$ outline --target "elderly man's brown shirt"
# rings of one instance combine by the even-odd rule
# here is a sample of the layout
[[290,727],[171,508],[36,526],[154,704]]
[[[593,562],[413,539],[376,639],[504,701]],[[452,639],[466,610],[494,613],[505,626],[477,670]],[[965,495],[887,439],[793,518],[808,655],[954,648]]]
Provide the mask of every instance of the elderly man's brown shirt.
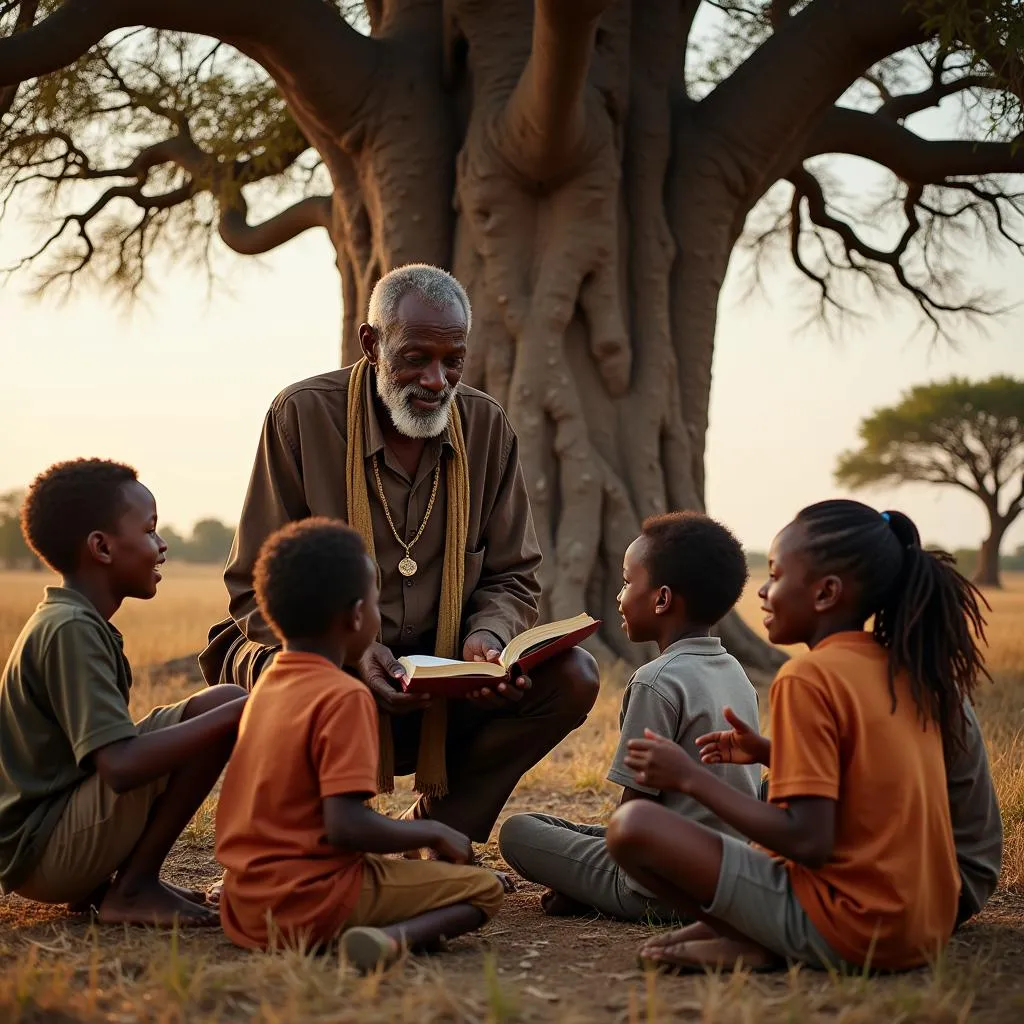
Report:
[[[294,384],[277,396],[268,412],[235,539],[224,574],[230,598],[230,613],[248,640],[271,646],[278,642],[260,614],[253,591],[252,572],[260,546],[272,532],[285,524],[314,515],[346,520],[347,393],[351,370],[350,366]],[[536,575],[541,559],[514,432],[499,404],[486,395],[460,383],[455,400],[461,414],[468,462],[470,502],[465,574],[462,638],[484,629],[506,642],[536,623],[540,590]],[[383,488],[396,530],[407,542],[415,536],[426,511],[438,462],[454,456],[448,433],[427,441],[417,473],[410,477],[387,447],[374,409],[372,372],[366,374],[364,388],[365,467],[377,561],[381,572],[382,642],[394,651],[432,653],[441,588],[447,507],[446,471],[442,464],[437,499],[423,533],[411,550],[419,571],[407,580],[396,569],[406,552],[389,527],[373,473],[371,455],[377,454]]]

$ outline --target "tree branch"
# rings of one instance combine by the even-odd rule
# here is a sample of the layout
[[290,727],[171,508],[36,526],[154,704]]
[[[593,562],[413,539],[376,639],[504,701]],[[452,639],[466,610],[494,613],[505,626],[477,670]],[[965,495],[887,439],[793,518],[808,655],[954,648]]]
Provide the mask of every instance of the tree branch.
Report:
[[921,226],[913,212],[914,200],[909,198],[906,208],[908,216],[908,225],[898,245],[891,251],[880,250],[865,243],[848,223],[833,216],[830,212],[820,183],[814,175],[803,167],[787,176],[796,191],[796,197],[807,199],[811,221],[818,226],[832,231],[839,236],[848,253],[856,253],[871,261],[885,264],[897,269],[901,258],[906,252],[910,242]]
[[[801,167],[786,175],[795,188],[789,218],[790,252],[798,271],[815,284],[821,295],[820,313],[825,313],[830,307],[841,312],[849,312],[835,295],[834,286],[837,275],[854,274],[868,281],[876,293],[901,291],[910,297],[932,325],[937,336],[946,333],[943,319],[958,314],[973,318],[996,311],[984,307],[981,299],[966,297],[959,301],[941,301],[923,284],[915,283],[907,266],[911,245],[924,228],[918,211],[926,208],[922,202],[923,187],[913,183],[908,185],[902,204],[906,225],[898,241],[891,250],[882,249],[865,241],[851,223],[836,216],[830,209],[820,182],[808,169]],[[804,203],[820,247],[819,264],[823,269],[815,269],[805,259],[801,249]],[[845,258],[837,258],[827,236],[821,233],[826,232],[838,240]],[[924,267],[933,281],[940,277],[929,265],[926,247],[923,251]]]
[[530,54],[503,113],[503,124],[497,133],[507,157],[527,178],[543,181],[560,178],[582,157],[586,139],[586,98],[587,80],[599,19],[612,0],[535,0],[531,48]]
[[[112,277],[129,283],[133,292],[142,281],[141,267],[134,268],[133,259],[143,260],[151,247],[154,217],[190,201],[203,192],[209,192],[222,211],[218,225],[221,238],[238,253],[263,253],[313,227],[330,225],[330,203],[326,197],[309,197],[257,226],[247,224],[248,207],[242,192],[243,186],[280,174],[308,147],[298,131],[290,149],[280,149],[256,142],[253,147],[260,155],[223,163],[194,142],[185,122],[180,133],[143,148],[127,165],[97,169],[64,131],[40,132],[13,140],[9,147],[31,147],[59,142],[64,151],[53,156],[42,153],[37,165],[58,164],[56,175],[38,173],[15,180],[7,191],[36,178],[58,183],[118,178],[134,180],[107,188],[85,212],[69,214],[36,251],[9,270],[14,271],[30,265],[74,227],[83,247],[79,254],[68,259],[63,270],[44,281],[44,287],[63,279],[70,280],[92,262],[100,248],[90,233],[91,224],[116,201],[129,200],[142,212],[136,225],[120,236],[120,257]],[[165,190],[155,195],[145,191],[153,171],[170,164],[184,172],[184,180],[170,187],[164,177]]]
[[796,5],[796,0],[770,0],[767,8],[769,21],[773,27],[777,29],[784,25],[791,15],[791,11]]
[[803,157],[839,153],[862,157],[889,168],[902,179],[920,184],[945,184],[948,178],[1006,173],[1024,173],[1024,145],[1019,142],[979,142],[954,140],[934,141],[924,139],[891,119],[847,108],[835,107],[824,116],[808,141]]
[[679,24],[681,44],[680,52],[685,54],[689,45],[694,23],[702,5],[702,0],[680,0],[680,20]]
[[[22,0],[19,5],[18,14],[13,29],[12,36],[25,32],[34,24],[39,5],[39,0]],[[16,97],[19,83],[14,83],[0,88],[0,119],[8,113]]]
[[38,24],[16,34],[0,39],[0,86],[17,86],[26,80],[55,71],[72,63],[111,31],[120,26],[118,8],[127,5],[99,0],[70,0]]
[[897,441],[892,444],[891,449],[881,453],[859,451],[842,453],[836,473],[837,481],[854,489],[858,489],[886,483],[917,482],[956,487],[984,501],[987,495],[970,482],[959,475],[956,468],[943,461],[939,456],[950,454],[937,445],[928,446],[934,449],[930,452],[916,450],[916,446]]
[[[11,273],[33,262],[73,226],[84,246],[83,251],[70,261],[69,267],[45,280],[39,292],[62,279],[69,280],[88,266],[96,254],[96,246],[89,232],[90,225],[116,200],[128,199],[142,211],[142,218],[121,240],[120,273],[124,273],[127,263],[124,252],[125,247],[132,238],[145,231],[154,215],[167,211],[192,199],[195,193],[192,184],[187,183],[160,195],[145,195],[143,185],[139,183],[111,186],[84,213],[68,215],[37,250],[3,272]],[[133,290],[141,281],[141,273],[133,284]]]
[[0,86],[10,86],[58,70],[76,61],[111,31],[136,25],[207,35],[229,43],[265,67],[288,98],[300,100],[300,106],[326,125],[346,124],[356,117],[367,99],[380,59],[379,44],[353,30],[337,12],[322,0],[291,0],[286,4],[238,0],[69,0],[52,14],[23,33],[0,39]]
[[743,165],[752,197],[760,197],[765,181],[773,181],[797,162],[805,136],[822,114],[860,77],[882,59],[928,37],[919,14],[908,5],[884,0],[860,0],[855,5],[841,0],[817,0],[779,24],[774,34],[755,50],[745,62],[698,106],[698,117],[714,127],[715,134],[727,136],[730,149]]
[[1017,49],[1004,45],[994,26],[988,19],[983,17],[973,20],[971,35],[965,42],[992,70],[995,75],[1020,102],[1024,105],[1024,54]]
[[247,220],[247,205],[240,193],[235,203],[222,211],[219,223],[220,238],[235,252],[244,255],[256,255],[266,253],[315,227],[329,228],[331,221],[331,199],[327,196],[307,197],[258,225],[248,225]]
[[969,74],[947,82],[936,81],[928,88],[915,93],[903,94],[891,97],[874,113],[898,121],[925,110],[939,105],[942,100],[959,93],[973,89],[998,89],[1002,87],[993,75],[981,74]]
[[1009,504],[1003,516],[1008,525],[1012,524],[1021,513],[1024,512],[1024,478],[1022,478],[1021,485],[1016,496]]

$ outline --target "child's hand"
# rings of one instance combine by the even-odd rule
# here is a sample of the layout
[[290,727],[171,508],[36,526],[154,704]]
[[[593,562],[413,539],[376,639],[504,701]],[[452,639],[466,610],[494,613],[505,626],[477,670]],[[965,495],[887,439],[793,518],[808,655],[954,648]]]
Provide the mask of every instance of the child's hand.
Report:
[[428,847],[436,852],[439,859],[456,864],[467,864],[472,862],[473,858],[472,844],[467,836],[439,822],[434,822],[434,829],[435,833]]
[[699,749],[702,762],[706,764],[728,763],[741,765],[758,763],[767,764],[770,747],[770,743],[742,720],[727,706],[722,713],[733,729],[713,732],[699,737],[696,742]]
[[645,728],[645,738],[628,740],[628,753],[624,761],[625,765],[634,771],[638,784],[654,789],[686,792],[695,773],[702,771],[698,763],[674,742]]

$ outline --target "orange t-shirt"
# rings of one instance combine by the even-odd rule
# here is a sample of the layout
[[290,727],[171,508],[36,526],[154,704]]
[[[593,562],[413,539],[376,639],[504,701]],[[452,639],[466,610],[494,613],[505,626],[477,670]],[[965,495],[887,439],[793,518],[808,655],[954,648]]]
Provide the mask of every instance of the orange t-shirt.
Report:
[[361,853],[337,850],[327,842],[322,807],[324,798],[345,794],[376,794],[378,760],[378,730],[375,703],[363,684],[318,655],[281,651],[258,681],[243,712],[237,742],[225,774],[216,817],[216,858],[226,870],[219,912],[225,933],[238,945],[264,949],[268,942],[267,913],[288,943],[326,941],[336,936],[355,905],[361,890],[363,860]]
[[887,680],[887,653],[868,632],[845,632],[829,637],[808,653],[794,658],[781,668],[770,690],[771,755],[769,801],[783,803],[797,796],[837,800],[835,846],[829,861],[819,870],[787,862],[794,894],[823,937],[846,961],[886,969],[904,969],[925,963],[948,940],[954,928],[960,883],[951,823],[941,736],[936,725],[923,726],[906,678],[896,678],[896,708],[894,712]]

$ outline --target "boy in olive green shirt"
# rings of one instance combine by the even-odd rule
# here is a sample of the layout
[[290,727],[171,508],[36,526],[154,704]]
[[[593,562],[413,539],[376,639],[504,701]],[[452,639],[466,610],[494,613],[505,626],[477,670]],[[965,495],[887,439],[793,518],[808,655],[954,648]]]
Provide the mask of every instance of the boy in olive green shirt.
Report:
[[46,587],[44,598],[16,640],[0,680],[0,890],[44,903],[67,903],[78,909],[95,907],[101,921],[131,923],[217,925],[217,915],[202,904],[204,895],[170,886],[158,877],[168,851],[216,782],[232,749],[246,693],[240,687],[218,686],[172,706],[158,708],[137,724],[128,713],[131,675],[119,632],[108,622],[126,597],[149,599],[155,595],[166,546],[157,533],[155,500],[130,467],[102,460],[78,460],[53,466],[34,481],[22,510],[22,528],[29,546],[63,578],[61,587]]

